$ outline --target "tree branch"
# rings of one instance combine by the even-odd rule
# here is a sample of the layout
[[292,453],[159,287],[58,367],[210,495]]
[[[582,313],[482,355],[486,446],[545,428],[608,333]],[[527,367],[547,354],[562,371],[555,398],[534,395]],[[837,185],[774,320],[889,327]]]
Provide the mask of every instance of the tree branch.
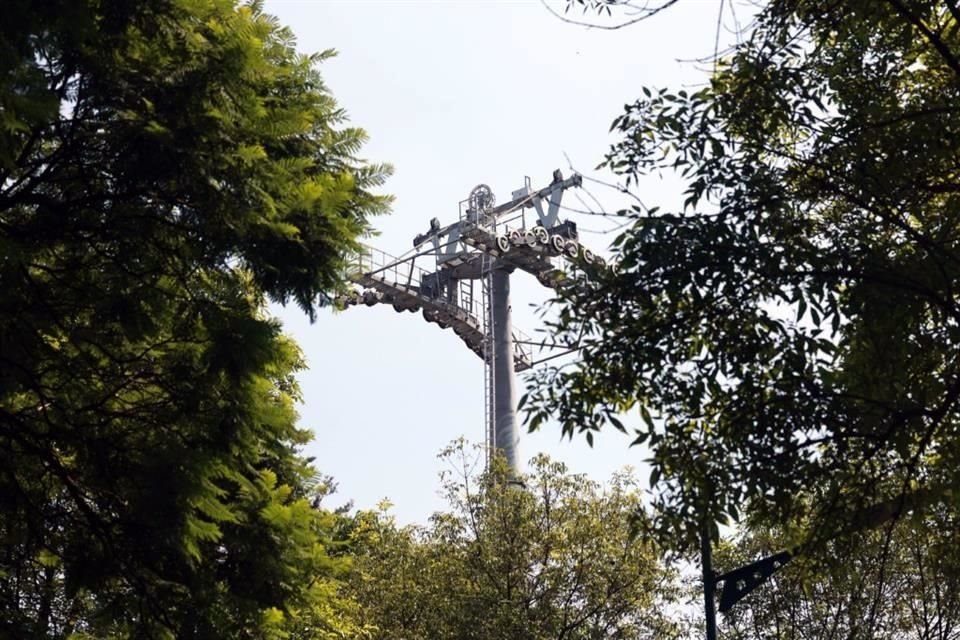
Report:
[[955,73],[960,79],[960,61],[947,46],[939,36],[927,27],[920,18],[912,14],[900,0],[887,0],[888,4],[892,6],[895,10],[905,18],[919,30],[930,43],[940,54],[944,61]]
[[614,25],[607,25],[592,23],[571,19],[560,13],[548,4],[547,0],[540,0],[542,5],[556,18],[566,23],[589,28],[593,28],[605,30],[617,30],[637,23],[650,18],[673,5],[680,0],[664,0],[663,4],[653,9],[647,9],[639,16]]

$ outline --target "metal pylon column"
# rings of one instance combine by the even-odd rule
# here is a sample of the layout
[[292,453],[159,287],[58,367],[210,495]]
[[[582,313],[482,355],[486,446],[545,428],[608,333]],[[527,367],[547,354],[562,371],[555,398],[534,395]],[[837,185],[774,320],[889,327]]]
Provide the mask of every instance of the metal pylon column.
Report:
[[518,474],[518,431],[516,421],[516,396],[514,386],[514,350],[511,321],[510,292],[510,275],[509,270],[495,264],[490,275],[490,290],[492,329],[494,433],[495,450],[503,454],[511,471]]

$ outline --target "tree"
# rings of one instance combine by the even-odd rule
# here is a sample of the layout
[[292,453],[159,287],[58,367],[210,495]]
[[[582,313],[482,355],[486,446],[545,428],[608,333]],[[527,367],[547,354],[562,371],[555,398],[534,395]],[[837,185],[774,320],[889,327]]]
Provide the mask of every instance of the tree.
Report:
[[623,175],[627,188],[661,172],[677,172],[687,180],[686,199],[671,212],[633,207],[634,225],[614,241],[615,264],[560,291],[556,331],[562,339],[582,338],[581,360],[573,366],[542,369],[532,380],[527,407],[531,428],[556,415],[566,434],[589,433],[608,425],[635,432],[636,442],[651,448],[660,537],[692,546],[704,507],[714,523],[737,518],[744,508],[770,523],[807,519],[811,544],[849,533],[861,515],[880,503],[892,514],[936,503],[954,505],[960,482],[960,360],[960,305],[956,293],[960,278],[960,186],[956,160],[960,153],[960,9],[955,1],[899,0],[836,2],[773,0],[762,6],[751,33],[719,62],[709,85],[693,92],[647,89],[612,125],[622,138],[610,151],[604,164]]
[[443,488],[451,511],[434,514],[428,527],[399,527],[384,513],[369,522],[367,551],[358,555],[355,594],[365,614],[363,622],[376,629],[373,638],[488,638],[543,639],[680,637],[680,627],[671,622],[665,609],[679,592],[673,573],[660,564],[655,547],[634,539],[630,522],[641,501],[633,479],[628,473],[614,476],[606,490],[541,455],[532,461],[532,471],[519,486],[502,463],[478,478],[472,473],[470,451],[460,443],[443,455],[459,469],[458,476],[448,475]]
[[233,0],[142,2],[119,0],[34,2],[6,1],[0,32],[0,539],[0,635],[7,637],[269,637],[314,615],[313,628],[341,623],[320,611],[333,606],[344,562],[334,555],[336,521],[314,504],[323,489],[298,451],[310,434],[296,425],[294,373],[303,365],[297,348],[265,313],[266,299],[295,302],[312,314],[319,296],[341,287],[343,262],[389,200],[373,193],[388,169],[356,159],[364,132],[343,126],[345,116],[323,84],[316,66],[332,52],[306,56],[295,53],[293,36],[255,3],[243,6]]
[[[725,616],[721,637],[739,640],[767,638],[861,639],[925,639],[948,640],[960,637],[960,570],[954,550],[957,545],[956,514],[940,509],[921,518],[903,518],[894,525],[854,535],[851,540],[833,541],[828,544],[829,550],[842,560],[838,563],[806,562],[806,566],[789,565]],[[739,536],[735,542],[721,545],[716,558],[724,566],[739,566],[780,550],[789,544],[790,536],[781,528],[777,530],[755,530]]]

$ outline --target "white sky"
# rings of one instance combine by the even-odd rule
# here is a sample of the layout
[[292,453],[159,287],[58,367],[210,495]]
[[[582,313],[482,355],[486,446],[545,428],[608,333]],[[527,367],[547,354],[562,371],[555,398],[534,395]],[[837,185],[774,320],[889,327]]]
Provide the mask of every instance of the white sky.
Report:
[[[363,156],[392,163],[397,171],[384,190],[397,196],[393,214],[376,222],[381,234],[370,243],[396,256],[410,249],[413,236],[426,230],[432,216],[445,223],[458,219],[458,205],[477,183],[490,184],[501,203],[531,175],[535,188],[548,184],[554,168],[570,174],[564,151],[578,170],[591,176],[613,138],[607,133],[611,120],[648,85],[688,88],[704,81],[703,65],[677,61],[712,55],[720,0],[686,0],[652,20],[617,31],[589,30],[556,20],[537,0],[489,1],[380,1],[268,0],[266,10],[294,29],[302,52],[336,48],[341,54],[321,69],[336,99],[371,136]],[[310,368],[299,377],[305,397],[300,421],[316,433],[307,453],[315,457],[318,468],[339,482],[338,502],[353,500],[357,508],[368,508],[388,497],[400,522],[421,522],[444,505],[438,496],[439,450],[461,435],[479,443],[483,437],[483,363],[450,331],[425,322],[419,314],[398,314],[387,304],[322,314],[312,326],[295,306],[277,312],[304,351]],[[600,481],[627,464],[637,466],[645,479],[642,450],[628,448],[629,438],[613,430],[600,434],[591,450],[582,439],[562,440],[558,426],[548,424],[535,434],[521,436],[520,453],[525,460],[541,451]],[[547,297],[533,278],[517,271],[513,278],[514,326],[531,334],[538,324],[529,306]],[[649,181],[640,194],[649,206],[681,203],[678,182]],[[582,232],[612,227],[610,219],[565,214],[579,223],[583,243],[600,251],[614,236]],[[616,208],[614,193],[586,184],[602,202]],[[563,204],[583,208],[569,192]],[[733,26],[733,17],[727,4],[725,24]],[[517,393],[525,388],[521,373]],[[721,43],[733,38],[723,31]],[[551,0],[561,10],[564,0]]]

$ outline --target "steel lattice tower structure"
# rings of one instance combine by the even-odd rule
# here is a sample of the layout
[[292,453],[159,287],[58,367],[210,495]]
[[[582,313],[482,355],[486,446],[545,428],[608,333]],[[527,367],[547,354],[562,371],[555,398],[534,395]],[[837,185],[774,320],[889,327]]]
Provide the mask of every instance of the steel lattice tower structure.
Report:
[[491,189],[479,184],[460,205],[459,219],[444,226],[434,217],[427,232],[414,237],[412,253],[397,258],[367,246],[348,268],[348,279],[356,286],[352,292],[334,301],[339,306],[390,304],[398,312],[421,312],[425,320],[451,330],[484,361],[485,421],[488,454],[499,449],[512,470],[519,470],[515,373],[534,367],[534,342],[511,326],[510,276],[516,269],[532,274],[543,286],[554,287],[563,279],[563,271],[554,265],[555,258],[593,262],[601,259],[580,244],[575,223],[558,218],[564,191],[581,185],[582,177],[576,174],[565,180],[558,169],[549,185],[534,191],[528,177],[523,187],[513,192],[510,201],[497,206]]

